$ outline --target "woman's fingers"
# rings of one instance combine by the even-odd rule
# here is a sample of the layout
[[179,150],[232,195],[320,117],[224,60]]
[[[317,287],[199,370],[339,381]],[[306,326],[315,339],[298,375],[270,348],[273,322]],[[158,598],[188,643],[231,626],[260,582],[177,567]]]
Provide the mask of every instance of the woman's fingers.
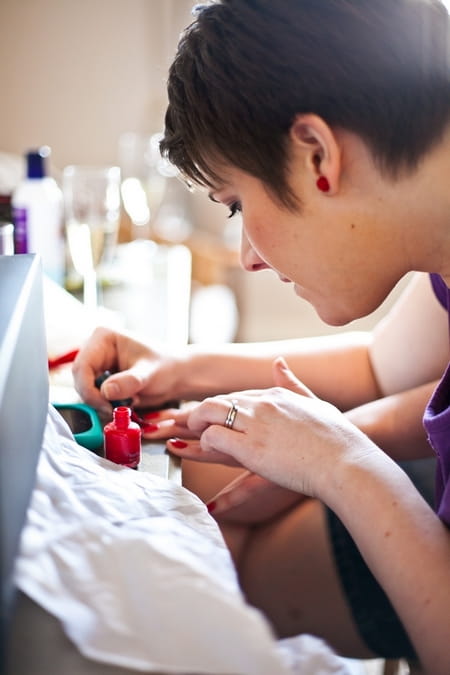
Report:
[[210,513],[228,522],[254,524],[267,521],[304,499],[303,495],[294,492],[281,487],[256,474],[246,471],[210,499],[207,505]]
[[138,393],[143,386],[146,378],[148,376],[150,367],[148,363],[141,361],[124,371],[115,373],[110,375],[102,384],[100,390],[102,395],[109,401],[122,400],[132,398],[134,403],[138,403],[139,398]]
[[193,433],[183,424],[178,422],[176,418],[168,419],[159,419],[155,418],[151,420],[145,420],[145,424],[141,425],[143,438],[150,440],[165,440],[176,437],[182,439],[192,439]]
[[[234,458],[226,453],[219,451],[209,443],[207,437],[212,424],[217,429],[221,428],[217,421],[226,419],[226,412],[231,406],[226,400],[220,397],[216,397],[197,404],[189,405],[172,418],[172,427],[169,421],[161,423],[161,431],[165,434],[172,428],[175,434],[167,442],[167,448],[176,455],[183,458],[197,461],[226,464],[233,466],[240,465]],[[192,418],[201,407],[206,416],[200,415],[198,424],[191,424]]]
[[188,403],[181,408],[164,408],[147,414],[143,413],[141,417],[146,424],[142,426],[143,437],[154,440],[164,439],[164,440],[175,437],[193,439],[193,433],[187,426],[187,420],[191,411],[198,403]]
[[169,451],[181,458],[197,461],[223,464],[231,466],[240,466],[239,462],[235,460],[232,456],[214,449],[205,450],[200,441],[198,440],[175,438],[170,438],[166,444]]
[[[194,409],[188,417],[187,421],[187,425],[196,435],[200,435],[206,430],[212,426],[224,427],[227,431],[232,430],[238,430],[239,426],[238,422],[242,422],[239,430],[243,431],[244,427],[242,425],[243,419],[243,408],[238,406],[236,398],[231,394],[226,397],[222,396],[217,396],[206,399]],[[239,415],[241,419],[238,420]]]

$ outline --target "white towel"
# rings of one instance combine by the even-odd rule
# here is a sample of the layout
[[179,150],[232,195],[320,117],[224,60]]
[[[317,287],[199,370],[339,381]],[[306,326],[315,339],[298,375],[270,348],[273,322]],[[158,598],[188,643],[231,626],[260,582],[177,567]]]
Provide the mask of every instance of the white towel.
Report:
[[348,675],[353,671],[322,642],[308,636],[277,643],[264,616],[246,603],[240,590],[233,564],[218,527],[200,500],[187,490],[159,477],[118,466],[91,453],[77,444],[63,419],[50,407],[43,445],[37,472],[37,480],[22,537],[15,573],[17,586],[50,613],[59,618],[67,635],[87,658],[140,671],[163,671],[169,673],[282,675],[288,673],[319,675]]

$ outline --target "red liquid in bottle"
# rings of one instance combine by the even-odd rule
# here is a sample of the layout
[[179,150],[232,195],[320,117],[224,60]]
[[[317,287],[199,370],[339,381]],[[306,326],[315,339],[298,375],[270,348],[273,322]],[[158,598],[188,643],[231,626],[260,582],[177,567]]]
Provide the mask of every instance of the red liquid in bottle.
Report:
[[105,457],[111,461],[132,468],[136,469],[140,461],[141,455],[141,429],[137,423],[131,421],[131,409],[124,406],[119,406],[113,410],[113,421],[107,424],[104,429],[104,449]]

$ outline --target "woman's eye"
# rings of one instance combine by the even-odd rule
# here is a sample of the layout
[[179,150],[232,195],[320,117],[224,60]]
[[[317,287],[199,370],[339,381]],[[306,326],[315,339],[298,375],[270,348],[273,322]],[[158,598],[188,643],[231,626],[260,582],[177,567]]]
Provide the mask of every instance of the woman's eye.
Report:
[[236,201],[237,202],[233,202],[229,207],[230,211],[228,218],[232,218],[236,213],[241,212],[241,206],[240,202]]

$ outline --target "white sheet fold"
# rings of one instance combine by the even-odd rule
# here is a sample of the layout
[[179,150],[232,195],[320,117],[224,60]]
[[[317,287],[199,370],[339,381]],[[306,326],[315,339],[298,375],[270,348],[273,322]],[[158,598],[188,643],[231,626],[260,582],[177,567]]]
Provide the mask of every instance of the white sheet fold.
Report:
[[348,666],[321,642],[308,636],[277,643],[263,615],[246,603],[240,590],[232,562],[217,525],[200,500],[187,490],[153,475],[120,467],[98,457],[76,444],[66,424],[51,406],[37,472],[37,480],[22,537],[20,554],[16,563],[15,582],[20,589],[61,621],[67,635],[86,657],[140,671],[161,671],[172,673],[274,675],[300,672],[304,675],[349,675]]

